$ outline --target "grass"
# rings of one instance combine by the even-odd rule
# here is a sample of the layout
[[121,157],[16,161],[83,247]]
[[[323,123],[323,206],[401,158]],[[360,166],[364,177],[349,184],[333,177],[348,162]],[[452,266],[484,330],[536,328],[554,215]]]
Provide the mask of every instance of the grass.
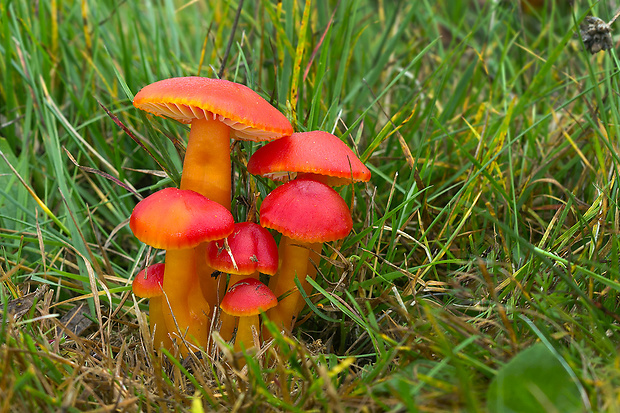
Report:
[[[570,7],[562,2],[547,2],[547,9],[522,14],[518,2],[449,0],[408,2],[387,0],[244,2],[236,29],[232,29],[239,2],[125,2],[29,2],[0,0],[0,305],[4,309],[0,332],[0,405],[3,411],[219,410],[346,411],[502,411],[489,389],[510,373],[517,382],[529,377],[520,354],[532,348],[559,364],[560,377],[550,378],[551,387],[575,389],[577,411],[619,411],[619,233],[618,61],[614,50],[590,56],[574,34],[576,25],[588,12],[607,20],[615,13],[609,2]],[[139,197],[178,183],[186,128],[169,120],[151,118],[132,108],[132,96],[144,85],[166,77],[187,75],[218,76],[243,83],[262,94],[289,117],[298,131],[319,129],[334,132],[355,149],[374,173],[370,184],[341,188],[341,194],[353,208],[354,230],[346,240],[325,247],[306,319],[289,338],[276,334],[277,355],[269,360],[247,357],[247,370],[230,369],[242,356],[221,343],[222,353],[180,361],[171,353],[154,353],[148,339],[147,303],[131,295],[130,281],[152,255],[131,233],[126,222]],[[244,220],[251,180],[243,167],[257,144],[236,144],[234,218]],[[84,303],[83,320],[92,327],[76,334],[65,314]],[[533,389],[545,411],[560,411],[554,401]],[[255,182],[264,197],[274,186],[261,178]],[[5,316],[14,308],[23,308],[18,317]]]

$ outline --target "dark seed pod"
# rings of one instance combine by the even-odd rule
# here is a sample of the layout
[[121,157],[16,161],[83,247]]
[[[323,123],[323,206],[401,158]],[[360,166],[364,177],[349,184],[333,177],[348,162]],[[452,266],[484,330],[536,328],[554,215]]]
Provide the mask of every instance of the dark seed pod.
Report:
[[595,54],[603,50],[608,50],[612,48],[611,28],[608,23],[597,17],[591,16],[587,16],[584,20],[580,27],[580,34],[586,48],[591,54]]

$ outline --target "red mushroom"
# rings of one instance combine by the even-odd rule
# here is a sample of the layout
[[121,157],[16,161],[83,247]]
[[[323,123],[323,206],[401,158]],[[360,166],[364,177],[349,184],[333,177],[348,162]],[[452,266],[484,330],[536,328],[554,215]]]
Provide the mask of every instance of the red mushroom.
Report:
[[153,337],[153,342],[155,349],[164,348],[169,349],[173,346],[168,334],[168,330],[165,323],[163,312],[163,293],[162,288],[163,284],[165,264],[159,263],[148,266],[136,275],[132,284],[132,290],[135,295],[142,298],[149,298],[149,320],[151,333]]
[[[270,178],[277,181],[286,181],[296,178],[310,178],[324,183],[330,186],[338,186],[358,182],[367,182],[371,176],[371,172],[345,143],[333,134],[321,131],[309,131],[311,132],[296,133],[265,145],[253,154],[248,163],[248,172]],[[316,275],[314,266],[309,263],[305,273],[313,279]],[[317,251],[310,251],[310,258],[317,264],[319,259],[320,246]],[[292,313],[296,315],[300,312],[305,304],[304,300],[298,300],[297,308]],[[305,286],[306,293],[310,294],[311,288],[305,281],[305,274],[301,283]]]
[[269,318],[287,329],[292,328],[293,319],[297,317],[296,309],[301,296],[297,290],[294,281],[295,274],[304,288],[309,290],[306,278],[307,274],[312,277],[316,274],[309,270],[309,255],[311,251],[320,252],[323,243],[343,238],[352,230],[352,220],[348,206],[336,191],[324,184],[310,179],[296,179],[277,188],[264,199],[260,209],[260,221],[262,226],[276,230],[283,234],[279,246],[280,264],[277,274],[271,278],[269,285],[275,295],[279,297],[288,292],[290,294],[278,302],[278,307],[267,312]]
[[277,298],[271,290],[264,284],[258,280],[251,278],[246,278],[232,285],[223,299],[220,306],[223,312],[235,317],[239,317],[239,321],[234,345],[235,351],[240,351],[243,345],[246,349],[254,346],[252,327],[258,332],[259,322],[258,315],[272,308],[278,304]]
[[143,242],[156,248],[167,249],[163,288],[172,312],[164,304],[164,315],[169,332],[177,332],[173,316],[182,335],[187,329],[188,335],[195,344],[206,346],[209,328],[208,317],[210,306],[203,297],[197,276],[194,249],[198,244],[228,236],[233,231],[233,218],[229,211],[218,203],[211,201],[197,192],[172,188],[166,188],[155,193],[139,202],[134,209],[130,219],[130,227],[137,238]]
[[[278,266],[278,248],[275,241],[269,231],[257,224],[249,222],[236,223],[232,234],[226,238],[231,254],[226,250],[223,240],[213,241],[207,245],[207,263],[214,269],[231,275],[228,284],[230,287],[243,278],[253,278],[258,279],[260,273],[271,275],[276,273]],[[220,317],[222,322],[220,334],[225,341],[231,340],[236,323],[236,318],[224,314]]]
[[285,181],[297,177],[310,177],[331,186],[339,186],[354,182],[367,182],[371,176],[369,169],[364,165],[350,148],[335,135],[321,131],[312,131],[310,132],[296,133],[269,143],[259,149],[253,154],[248,163],[248,171],[253,174],[268,177],[274,180]]
[[157,115],[169,117],[184,123],[191,123],[191,129],[184,161],[181,188],[194,190],[230,209],[231,196],[230,177],[230,138],[257,141],[267,141],[290,135],[293,131],[290,123],[283,114],[248,87],[230,81],[200,77],[183,77],[162,80],[146,86],[137,93],[133,102],[135,107]]
[[[135,107],[160,116],[166,116],[191,125],[184,161],[180,188],[194,190],[230,209],[231,197],[231,177],[230,138],[245,140],[266,141],[289,135],[293,132],[292,126],[285,116],[256,93],[244,85],[224,80],[199,77],[182,77],[162,80],[146,86],[136,94],[133,103]],[[204,246],[199,249],[198,269],[204,295],[211,306],[216,305],[216,280],[210,276],[212,272],[203,262]]]

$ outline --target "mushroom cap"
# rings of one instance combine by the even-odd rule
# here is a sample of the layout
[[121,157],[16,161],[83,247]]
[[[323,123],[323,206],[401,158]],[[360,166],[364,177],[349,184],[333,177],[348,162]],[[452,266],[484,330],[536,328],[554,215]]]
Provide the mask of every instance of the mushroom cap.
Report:
[[234,284],[228,291],[220,303],[221,310],[232,316],[240,317],[256,315],[269,309],[275,307],[278,303],[277,298],[271,290],[264,284],[258,280],[251,278],[246,278]]
[[224,238],[230,234],[234,227],[233,217],[227,209],[219,204],[192,190],[183,190],[175,188],[165,188],[153,194],[142,200],[136,205],[130,218],[130,227],[136,237],[141,241],[153,247],[166,250],[192,248],[203,242]]
[[249,172],[253,174],[268,177],[274,180],[284,181],[298,173],[307,173],[325,176],[325,179],[317,179],[331,186],[345,185],[354,182],[365,182],[370,180],[371,172],[345,143],[333,134],[321,131],[313,131],[293,134],[270,143],[257,150],[251,157],[247,167]]
[[276,139],[293,133],[293,129],[287,118],[258,94],[246,86],[225,80],[200,77],[180,77],[161,80],[146,86],[138,92],[134,98],[133,104],[137,108],[162,117],[169,117],[184,123],[190,123],[195,119],[219,120],[231,127],[231,137],[242,140],[265,141]]
[[343,238],[348,235],[352,228],[352,219],[348,206],[339,194],[330,187],[320,182],[309,179],[299,178],[278,187],[265,197],[260,208],[260,222],[263,227],[274,229],[291,239],[309,243],[334,241]]
[[164,275],[165,265],[164,263],[157,263],[149,266],[140,271],[136,276],[132,284],[132,291],[136,296],[144,298],[151,298],[160,296],[163,294],[162,289]]
[[235,269],[230,256],[224,247],[224,240],[213,241],[208,244],[206,250],[207,258],[207,262],[213,269],[231,274],[240,275],[249,275],[257,271],[263,273],[271,275],[276,273],[278,266],[278,249],[275,240],[269,231],[257,224],[249,222],[244,222],[240,223],[236,223],[232,234],[227,237],[229,247],[237,265],[237,269]]

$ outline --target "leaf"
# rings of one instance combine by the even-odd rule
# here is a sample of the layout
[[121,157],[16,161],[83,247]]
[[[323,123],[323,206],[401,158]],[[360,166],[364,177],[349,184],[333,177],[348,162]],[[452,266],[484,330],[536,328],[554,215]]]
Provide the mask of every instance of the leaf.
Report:
[[[15,299],[8,302],[6,306],[6,310],[7,314],[12,314],[15,319],[19,319],[30,310],[37,300],[41,298],[48,290],[48,285],[44,285],[40,287],[34,292],[27,294],[20,298]],[[3,314],[3,310],[4,309],[0,308],[0,315]]]
[[29,195],[25,187],[19,184],[15,174],[11,168],[17,170],[22,176],[29,173],[24,164],[20,162],[13,152],[9,143],[5,138],[0,137],[0,152],[7,158],[6,162],[0,159],[0,227],[12,230],[19,230],[23,228],[17,222],[25,219],[25,211],[31,210],[31,206],[28,200]]
[[580,395],[579,388],[573,379],[553,353],[542,343],[538,343],[521,352],[507,364],[501,368],[491,384],[488,391],[487,407],[489,411],[501,413],[536,412],[551,412],[555,411],[564,413],[581,412],[586,410]]

